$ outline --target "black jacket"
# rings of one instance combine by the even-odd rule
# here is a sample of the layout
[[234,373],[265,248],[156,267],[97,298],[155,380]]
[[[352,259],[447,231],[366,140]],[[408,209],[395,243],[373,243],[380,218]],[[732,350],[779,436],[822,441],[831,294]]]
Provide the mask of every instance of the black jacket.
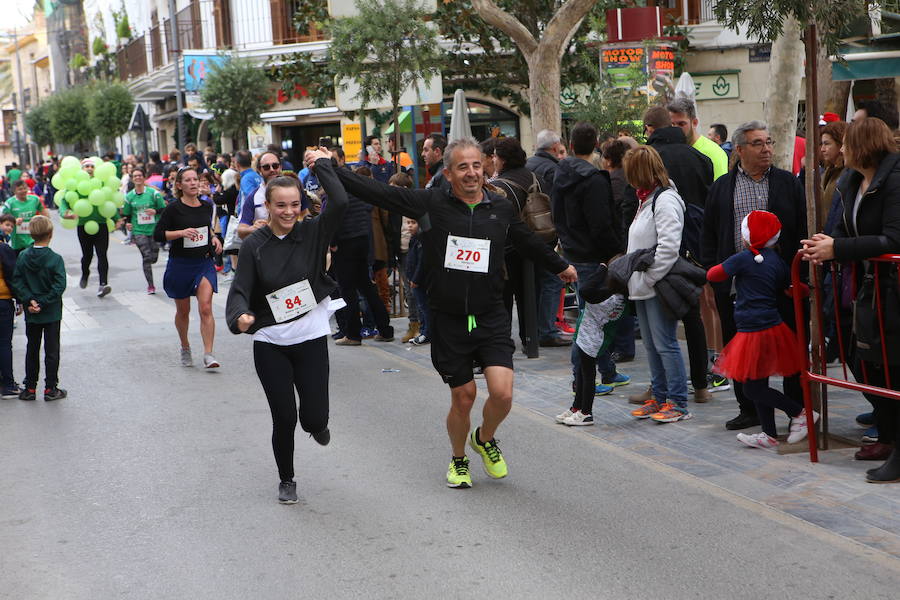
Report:
[[[664,311],[673,319],[680,320],[699,302],[699,298],[706,283],[706,271],[683,257],[678,258],[668,273],[654,285],[654,289]],[[612,292],[627,294],[627,283],[634,272],[647,270],[653,263],[656,250],[655,246],[651,248],[637,250],[616,259],[608,267],[607,286]]]
[[679,194],[685,202],[705,207],[709,188],[713,182],[714,174],[712,162],[707,156],[687,144],[684,134],[679,127],[665,127],[654,130],[647,143],[659,153],[669,176],[675,184]]
[[[734,166],[730,172],[716,180],[710,188],[705,210],[701,244],[701,257],[704,265],[708,268],[720,263],[735,253],[734,230],[734,196],[738,165]],[[800,245],[800,241],[807,236],[805,193],[800,181],[789,172],[772,166],[769,173],[769,189],[768,210],[778,217],[782,225],[782,229],[778,244],[779,255],[789,266]],[[715,286],[730,285],[730,281],[712,285]]]
[[545,192],[549,194],[553,187],[555,177],[559,162],[557,158],[544,150],[538,150],[535,154],[527,159],[526,168],[536,174],[542,182],[542,186]]
[[[335,245],[341,240],[350,239],[358,237],[369,236],[371,229],[371,213],[372,209],[371,205],[359,199],[352,195],[348,195],[348,204],[338,229],[334,237]],[[350,170],[346,167],[340,167],[341,170]]]
[[336,284],[324,271],[326,254],[329,243],[340,224],[348,203],[347,197],[335,174],[335,168],[330,160],[320,159],[315,163],[316,175],[328,195],[328,201],[321,215],[296,223],[288,235],[280,240],[267,225],[255,231],[243,241],[239,255],[240,268],[233,280],[226,304],[226,319],[229,329],[236,334],[241,333],[237,324],[239,316],[246,313],[255,315],[255,321],[247,333],[253,333],[259,329],[276,323],[265,295],[281,288],[308,279],[317,303],[337,290]]
[[[568,265],[528,229],[509,200],[484,191],[483,201],[472,208],[452,195],[452,189],[443,187],[420,190],[392,187],[362,176],[341,170],[338,175],[347,192],[374,204],[417,220],[423,248],[423,262],[426,273],[429,304],[434,310],[461,315],[486,313],[501,307],[504,287],[504,246],[507,238],[511,239],[517,250],[554,273],[561,273]],[[444,268],[445,258],[449,235],[490,240],[490,255],[487,273],[482,273]]]
[[606,263],[613,256],[623,251],[625,244],[622,219],[613,197],[609,174],[582,159],[569,157],[559,163],[551,197],[554,221],[565,258],[573,262],[584,263]]
[[836,190],[843,205],[843,213],[835,230],[834,252],[835,259],[843,262],[863,260],[888,253],[900,253],[900,153],[893,153],[883,159],[859,205],[854,227],[853,214],[858,190],[862,180],[862,173],[848,169],[848,174],[839,181]]

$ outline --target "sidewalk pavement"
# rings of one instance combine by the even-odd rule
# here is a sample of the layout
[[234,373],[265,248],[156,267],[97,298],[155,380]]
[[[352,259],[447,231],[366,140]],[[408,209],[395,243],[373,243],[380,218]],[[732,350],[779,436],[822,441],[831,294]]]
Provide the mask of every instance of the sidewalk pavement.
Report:
[[[583,434],[593,436],[622,450],[639,454],[668,467],[711,483],[727,491],[766,505],[900,559],[900,484],[878,485],[865,482],[865,471],[881,463],[853,460],[854,447],[819,451],[819,464],[810,463],[805,443],[795,445],[797,453],[783,454],[745,447],[734,438],[737,432],[725,430],[724,423],[737,414],[737,404],[731,391],[714,393],[711,401],[704,404],[690,403],[693,419],[681,422],[662,424],[631,418],[627,396],[639,392],[649,385],[649,369],[642,344],[638,340],[635,361],[619,365],[619,371],[632,377],[632,384],[617,388],[612,394],[595,398],[594,410],[595,426],[578,428]],[[570,347],[541,349],[541,358],[529,360],[520,351],[516,353],[514,402],[550,419],[571,405],[571,382]],[[870,411],[871,407],[860,394],[831,388],[829,392],[830,431],[857,441],[864,430],[853,421],[857,414]],[[430,346],[393,343],[375,345],[380,349],[431,369]],[[776,416],[779,434],[787,433],[788,419],[779,412]],[[404,331],[407,319],[397,319],[394,324],[396,331]],[[477,379],[481,398],[487,394],[483,379]],[[780,388],[780,378],[773,378],[773,386]],[[687,361],[686,348],[682,342],[683,353]],[[744,431],[757,432],[757,427]]]

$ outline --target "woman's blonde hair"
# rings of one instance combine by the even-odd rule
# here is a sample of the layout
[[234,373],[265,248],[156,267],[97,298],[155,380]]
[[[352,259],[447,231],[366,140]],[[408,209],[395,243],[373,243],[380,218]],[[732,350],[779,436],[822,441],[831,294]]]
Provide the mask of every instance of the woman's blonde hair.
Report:
[[657,151],[648,145],[639,145],[626,153],[623,159],[623,168],[627,182],[636,189],[652,190],[658,187],[667,187],[669,183],[669,177],[661,158]]

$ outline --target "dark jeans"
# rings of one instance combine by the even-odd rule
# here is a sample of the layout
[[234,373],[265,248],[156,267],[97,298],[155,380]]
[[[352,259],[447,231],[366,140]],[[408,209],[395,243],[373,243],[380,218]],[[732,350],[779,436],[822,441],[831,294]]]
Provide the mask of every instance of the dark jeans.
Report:
[[762,431],[774,438],[777,434],[774,416],[774,409],[783,410],[790,418],[795,418],[803,411],[803,403],[793,398],[791,398],[768,386],[768,378],[763,379],[743,381],[743,393],[754,402],[761,425]]
[[556,327],[556,319],[560,298],[560,292],[564,285],[558,276],[538,265],[535,265],[535,277],[537,292],[537,323],[539,340],[545,340],[554,338],[560,335]]
[[15,302],[11,299],[2,299],[0,302],[0,377],[2,377],[2,383],[3,389],[8,389],[13,387],[17,384],[14,377],[13,364],[12,341],[15,315]]
[[[611,359],[611,352],[608,348],[596,358],[596,366],[597,370],[601,375],[603,380],[609,381],[615,376],[617,371],[615,362]],[[596,270],[599,265],[592,263],[572,263],[576,270],[579,280],[586,278]],[[573,367],[573,376],[575,381],[578,381],[580,365],[577,344],[572,344],[571,360]],[[577,295],[578,300],[579,312],[583,311],[585,303],[584,299],[580,295]]]
[[431,312],[428,303],[427,294],[424,287],[420,287],[412,288],[414,304],[416,304],[420,327],[419,332],[430,340]]
[[[734,337],[737,331],[734,319],[734,302],[730,292],[729,284],[723,285],[713,285],[717,310],[722,328],[723,344],[727,345]],[[741,413],[751,416],[756,415],[755,403],[746,396],[741,382],[732,381],[732,385]],[[802,391],[799,375],[784,378],[782,387],[785,395],[794,400],[802,401]],[[792,330],[795,326],[795,319],[791,301],[788,297],[778,298],[778,309],[783,320]]]
[[253,346],[255,367],[269,404],[273,422],[272,445],[281,481],[292,481],[294,476],[293,461],[295,428],[299,418],[302,429],[309,433],[318,433],[327,428],[329,413],[329,364],[326,336],[286,347],[256,340]]
[[686,314],[682,320],[688,352],[691,382],[695,390],[707,389],[707,377],[709,362],[705,330],[701,317],[699,300],[696,305]]
[[617,324],[615,332],[615,338],[610,347],[611,351],[618,353],[620,356],[631,357],[635,356],[635,341],[636,317],[633,316],[634,310],[630,309],[628,314],[624,315]]
[[27,389],[36,389],[40,370],[40,354],[42,339],[44,343],[45,363],[45,389],[55,389],[58,383],[58,373],[60,358],[60,329],[61,321],[56,321],[49,323],[34,323],[26,321],[26,336],[27,340],[25,369],[26,373],[24,385]]
[[343,299],[346,303],[345,320],[341,325],[341,330],[348,339],[361,340],[360,330],[359,301],[358,294],[362,294],[372,312],[380,335],[387,337],[393,337],[393,329],[390,324],[389,316],[375,286],[370,278],[368,261],[369,249],[369,241],[367,235],[339,241],[337,251],[333,252],[334,269]]
[[[512,322],[513,303],[515,305],[518,321],[518,335],[524,350],[526,344],[526,325],[524,295],[523,258],[518,252],[512,251],[505,254],[505,263],[507,274],[503,295],[505,308]],[[537,279],[535,285],[536,289],[538,285]]]
[[[873,407],[875,425],[878,431],[878,442],[888,444],[893,444],[897,442],[900,431],[900,401],[886,398],[871,394],[863,394]],[[854,356],[850,362],[852,372],[857,381],[864,382],[879,387],[886,387],[885,370],[880,365],[869,362],[865,363],[865,373],[863,373],[862,363]],[[900,389],[900,366],[895,365],[889,368],[892,389]]]
[[100,285],[106,285],[108,282],[108,266],[107,253],[109,242],[109,231],[105,223],[101,223],[97,233],[93,235],[86,233],[83,226],[77,226],[77,234],[82,253],[81,263],[82,277],[86,279],[90,272],[90,267],[95,250],[97,255],[99,280]]

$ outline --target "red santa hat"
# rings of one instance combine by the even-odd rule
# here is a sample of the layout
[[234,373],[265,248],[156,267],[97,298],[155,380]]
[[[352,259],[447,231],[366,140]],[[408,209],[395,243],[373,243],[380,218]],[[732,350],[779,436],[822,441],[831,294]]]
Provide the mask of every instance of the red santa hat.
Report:
[[748,244],[750,250],[754,255],[754,260],[758,263],[763,263],[763,257],[760,253],[760,249],[770,247],[777,243],[781,232],[781,224],[776,214],[766,211],[755,210],[749,213],[742,221],[741,228],[743,240]]

